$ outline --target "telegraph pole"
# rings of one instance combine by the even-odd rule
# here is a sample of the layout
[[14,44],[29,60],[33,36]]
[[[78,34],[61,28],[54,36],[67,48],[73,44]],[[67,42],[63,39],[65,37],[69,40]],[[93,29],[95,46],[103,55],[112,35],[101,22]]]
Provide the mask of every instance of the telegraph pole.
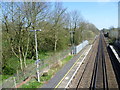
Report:
[[39,30],[31,30],[29,31],[34,32],[35,43],[36,55],[36,66],[37,72],[36,70],[37,73],[37,77],[39,83],[40,81],[39,68],[39,63],[40,59],[39,61],[38,56],[37,43],[37,35],[36,31],[41,31],[41,29]]
[[[36,29],[34,33],[35,38],[35,42],[36,54],[36,60],[38,60],[38,56],[37,43],[37,38]],[[39,71],[39,65],[37,61],[37,74],[38,82],[40,82]]]
[[75,31],[70,31],[71,41],[72,49],[71,53],[73,56],[74,52],[74,35]]

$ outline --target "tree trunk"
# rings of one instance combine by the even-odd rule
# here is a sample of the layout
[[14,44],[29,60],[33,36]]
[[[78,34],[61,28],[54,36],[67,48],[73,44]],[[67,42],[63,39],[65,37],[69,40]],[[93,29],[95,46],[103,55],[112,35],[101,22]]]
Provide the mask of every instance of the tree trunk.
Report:
[[54,48],[54,52],[56,52],[57,48],[57,35],[55,33],[55,37]]
[[20,56],[20,65],[22,72],[23,70],[22,59]]
[[54,50],[56,52],[57,45],[57,41],[55,39],[55,43]]
[[24,63],[25,69],[27,67],[26,60],[26,56],[24,56]]
[[27,46],[26,47],[26,51],[24,55],[23,54],[24,59],[24,63],[25,69],[27,67],[26,60],[28,50],[29,44],[29,35],[28,37]]
[[23,72],[23,69],[22,58],[20,47],[19,45],[19,51],[20,63],[20,67]]

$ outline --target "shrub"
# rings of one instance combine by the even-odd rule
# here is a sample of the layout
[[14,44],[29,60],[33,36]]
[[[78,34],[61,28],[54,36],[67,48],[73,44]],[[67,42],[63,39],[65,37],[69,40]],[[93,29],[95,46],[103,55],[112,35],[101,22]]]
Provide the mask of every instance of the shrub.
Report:
[[4,66],[3,74],[6,75],[12,75],[17,72],[16,71],[16,70],[12,68],[6,66],[5,68]]

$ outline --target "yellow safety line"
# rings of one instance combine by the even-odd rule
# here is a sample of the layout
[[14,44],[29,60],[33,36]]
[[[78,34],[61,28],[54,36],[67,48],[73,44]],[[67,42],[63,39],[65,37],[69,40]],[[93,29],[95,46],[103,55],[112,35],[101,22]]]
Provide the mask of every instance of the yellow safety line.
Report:
[[[79,59],[80,59],[82,55],[76,60],[76,61],[66,74],[64,76],[56,86],[55,88],[59,88],[58,87],[61,83],[63,80],[68,74],[71,70],[76,64]],[[84,50],[84,52],[85,52],[85,51]]]

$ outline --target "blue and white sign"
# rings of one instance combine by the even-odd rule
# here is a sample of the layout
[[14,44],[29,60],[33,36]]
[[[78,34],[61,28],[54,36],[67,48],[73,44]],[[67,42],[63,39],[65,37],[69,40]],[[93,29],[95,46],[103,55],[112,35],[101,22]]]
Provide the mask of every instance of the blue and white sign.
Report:
[[38,64],[40,61],[40,59],[39,59],[35,61],[35,64]]

